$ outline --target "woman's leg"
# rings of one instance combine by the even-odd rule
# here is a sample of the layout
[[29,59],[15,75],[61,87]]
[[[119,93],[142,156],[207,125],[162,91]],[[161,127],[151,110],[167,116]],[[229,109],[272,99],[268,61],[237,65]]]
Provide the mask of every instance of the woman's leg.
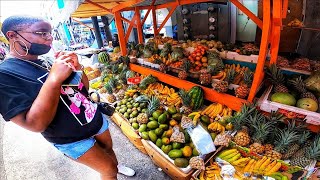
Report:
[[112,143],[112,139],[111,137],[110,132],[111,131],[107,130],[106,131],[101,134],[100,134],[96,136],[95,137],[96,140],[99,145],[104,149],[107,154],[111,156],[113,160],[116,164],[117,166],[118,164],[118,162],[115,154],[112,148],[113,147]]
[[105,154],[104,148],[100,147],[96,142],[95,145],[87,151],[87,152],[77,159],[75,161],[83,164],[99,172],[102,180],[116,180],[117,178],[118,169],[117,168],[117,164],[112,160],[113,158],[112,156],[106,153]]

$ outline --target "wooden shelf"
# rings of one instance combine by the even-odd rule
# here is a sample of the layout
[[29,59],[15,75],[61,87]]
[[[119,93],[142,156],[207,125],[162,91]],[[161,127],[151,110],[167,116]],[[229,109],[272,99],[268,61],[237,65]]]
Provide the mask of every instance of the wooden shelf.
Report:
[[287,25],[283,26],[282,27],[294,29],[308,30],[315,31],[320,31],[320,28],[316,28],[306,27],[298,27],[286,26]]
[[240,110],[242,105],[247,102],[247,101],[228,94],[223,93],[219,93],[216,91],[210,88],[199,85],[185,80],[182,80],[174,76],[163,73],[152,69],[141,66],[134,64],[130,64],[130,69],[141,74],[147,75],[151,74],[156,77],[158,78],[158,80],[165,83],[178,88],[182,88],[188,90],[192,88],[194,86],[200,86],[203,90],[205,99],[206,99],[212,102],[217,102],[225,105],[229,107],[234,110],[238,111]]

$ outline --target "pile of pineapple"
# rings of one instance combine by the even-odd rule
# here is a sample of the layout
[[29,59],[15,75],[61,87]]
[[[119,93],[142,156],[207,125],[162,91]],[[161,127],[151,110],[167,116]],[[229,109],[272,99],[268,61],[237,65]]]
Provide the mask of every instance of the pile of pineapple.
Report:
[[277,160],[277,159],[290,160],[290,165],[295,166],[305,167],[314,162],[320,160],[320,135],[314,136],[304,126],[300,125],[294,120],[284,123],[285,119],[284,116],[274,112],[267,116],[263,115],[260,111],[258,111],[254,105],[244,105],[241,110],[241,112],[232,117],[230,121],[237,132],[233,139],[233,141],[236,145],[248,148],[250,152],[265,156],[269,158]]

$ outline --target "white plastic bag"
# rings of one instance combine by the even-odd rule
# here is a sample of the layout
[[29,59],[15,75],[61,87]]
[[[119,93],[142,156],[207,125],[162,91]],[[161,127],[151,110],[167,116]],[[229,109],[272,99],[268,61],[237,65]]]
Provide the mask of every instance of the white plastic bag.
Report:
[[189,128],[188,127],[187,131],[191,138],[193,143],[198,151],[200,155],[205,155],[210,153],[216,150],[216,148],[209,133],[199,124],[194,128],[193,129]]

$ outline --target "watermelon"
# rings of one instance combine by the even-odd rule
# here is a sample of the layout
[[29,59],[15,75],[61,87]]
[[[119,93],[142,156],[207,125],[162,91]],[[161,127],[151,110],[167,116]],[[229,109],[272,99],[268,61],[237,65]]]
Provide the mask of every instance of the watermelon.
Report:
[[203,98],[204,94],[203,91],[200,86],[195,86],[193,87],[189,90],[188,94],[191,99],[191,103],[190,105],[193,110],[201,108],[202,104],[203,106],[204,96]]
[[110,56],[107,52],[103,51],[104,52],[100,52],[98,55],[98,61],[103,64],[105,64],[109,62],[110,60]]

